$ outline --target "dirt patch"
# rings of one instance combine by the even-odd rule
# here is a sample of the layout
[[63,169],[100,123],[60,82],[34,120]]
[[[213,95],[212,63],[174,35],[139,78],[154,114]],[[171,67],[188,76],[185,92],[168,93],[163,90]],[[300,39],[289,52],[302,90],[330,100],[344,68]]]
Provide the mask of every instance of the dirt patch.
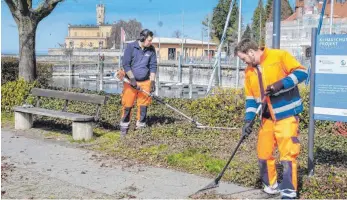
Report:
[[9,175],[9,173],[14,171],[15,167],[14,165],[7,162],[7,158],[9,157],[1,156],[1,181],[3,182],[7,181],[7,179]]

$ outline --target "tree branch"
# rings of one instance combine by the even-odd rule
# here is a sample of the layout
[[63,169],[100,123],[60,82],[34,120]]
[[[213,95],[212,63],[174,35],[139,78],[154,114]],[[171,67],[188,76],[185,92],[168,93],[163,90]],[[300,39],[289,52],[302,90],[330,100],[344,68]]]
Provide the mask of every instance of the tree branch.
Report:
[[26,16],[30,15],[31,1],[32,0],[17,0],[18,8],[18,9],[22,15]]
[[59,3],[63,1],[64,0],[44,0],[38,7],[38,8],[33,11],[33,13],[37,18],[38,21],[40,21],[44,18],[50,14],[57,5]]
[[14,13],[18,10],[17,9],[13,1],[14,0],[5,0],[5,1],[7,4],[11,12]]
[[5,0],[5,1],[9,8],[13,17],[17,24],[18,24],[19,20],[19,15],[18,6],[17,8],[13,0]]

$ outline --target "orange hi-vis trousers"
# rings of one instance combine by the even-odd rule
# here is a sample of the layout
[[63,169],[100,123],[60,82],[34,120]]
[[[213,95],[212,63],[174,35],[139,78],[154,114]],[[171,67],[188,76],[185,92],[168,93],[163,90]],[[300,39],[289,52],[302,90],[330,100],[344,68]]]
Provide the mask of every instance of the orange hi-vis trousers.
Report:
[[[136,99],[137,103],[137,125],[140,124],[145,125],[146,121],[147,113],[147,107],[150,105],[151,101],[151,97],[150,97],[146,94],[133,88],[130,84],[126,83],[124,83],[122,95],[122,108],[121,121],[120,126],[124,128],[128,128],[130,123],[131,115],[131,111],[134,105]],[[137,85],[141,88],[149,93],[150,93],[151,87],[151,83],[150,79],[145,81],[137,82]]]
[[277,146],[280,154],[280,160],[283,167],[283,180],[280,185],[280,188],[282,196],[292,197],[296,197],[297,185],[297,163],[296,159],[300,151],[300,144],[298,139],[299,125],[299,120],[297,116],[293,116],[278,121],[274,121],[270,119],[263,118],[262,122],[262,126],[259,132],[258,139],[257,150],[259,162],[260,172],[261,178],[264,184],[271,186],[277,183],[277,175],[275,163],[275,159],[273,155],[276,146]]

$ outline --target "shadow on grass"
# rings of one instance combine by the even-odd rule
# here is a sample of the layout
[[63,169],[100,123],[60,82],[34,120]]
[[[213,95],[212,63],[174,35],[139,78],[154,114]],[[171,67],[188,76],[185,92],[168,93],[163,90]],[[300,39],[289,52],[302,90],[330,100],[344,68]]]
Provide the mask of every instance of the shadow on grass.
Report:
[[174,123],[177,119],[172,117],[164,116],[149,116],[147,120],[147,122],[148,126],[152,126],[158,124],[170,124]]
[[346,168],[347,166],[347,153],[339,151],[333,150],[321,149],[323,148],[318,147],[315,153],[315,162],[319,164],[327,164],[332,165],[336,167],[342,167]]

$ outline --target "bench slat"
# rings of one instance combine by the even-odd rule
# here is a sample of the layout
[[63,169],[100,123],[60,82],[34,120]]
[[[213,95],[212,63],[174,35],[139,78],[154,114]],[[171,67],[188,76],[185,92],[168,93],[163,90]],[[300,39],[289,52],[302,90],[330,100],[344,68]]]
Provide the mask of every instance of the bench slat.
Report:
[[52,90],[36,88],[32,88],[31,92],[34,96],[47,97],[63,99],[68,100],[85,102],[89,103],[100,104],[105,104],[106,98],[107,97],[99,95],[91,94],[77,93],[73,92],[63,91]]
[[14,111],[27,113],[52,117],[65,119],[73,121],[85,122],[86,121],[93,121],[94,119],[94,117],[93,116],[85,115],[74,113],[65,112],[61,111],[52,110],[41,108],[34,107],[32,108],[24,108],[19,106],[14,108]]

